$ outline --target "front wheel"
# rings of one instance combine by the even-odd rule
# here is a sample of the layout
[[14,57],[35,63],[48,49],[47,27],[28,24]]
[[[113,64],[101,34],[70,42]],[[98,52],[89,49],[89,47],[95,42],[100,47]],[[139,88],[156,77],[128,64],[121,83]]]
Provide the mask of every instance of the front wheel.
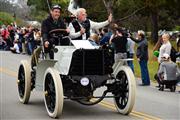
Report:
[[125,66],[121,66],[121,67],[117,75],[116,74],[117,85],[116,83],[117,90],[114,94],[115,97],[114,98],[115,105],[117,109],[118,112],[122,114],[127,115],[131,112],[135,102],[136,86],[135,78],[133,73],[131,69],[129,67]]
[[63,106],[64,97],[63,94],[63,89],[61,79],[58,71],[53,68],[48,68],[45,73],[44,82],[44,86],[43,90],[45,95],[44,94],[44,98],[45,106],[49,116],[53,118],[56,118],[60,116],[62,112]]
[[21,63],[19,67],[18,74],[18,82],[17,80],[18,88],[19,98],[20,102],[25,103],[23,104],[27,104],[29,100],[31,91],[31,68],[29,63],[25,60],[21,61]]

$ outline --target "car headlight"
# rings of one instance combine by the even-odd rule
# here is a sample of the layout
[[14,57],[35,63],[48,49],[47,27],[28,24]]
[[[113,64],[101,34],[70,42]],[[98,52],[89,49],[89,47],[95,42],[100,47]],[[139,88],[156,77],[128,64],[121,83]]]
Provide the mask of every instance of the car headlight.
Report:
[[89,79],[86,77],[82,77],[84,78],[81,78],[80,82],[82,86],[87,86],[89,83]]

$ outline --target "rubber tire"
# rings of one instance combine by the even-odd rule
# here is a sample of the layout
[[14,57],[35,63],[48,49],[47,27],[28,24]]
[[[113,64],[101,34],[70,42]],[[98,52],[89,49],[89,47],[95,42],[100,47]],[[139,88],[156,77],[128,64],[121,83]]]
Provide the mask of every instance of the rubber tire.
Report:
[[20,67],[22,66],[24,68],[25,84],[24,96],[22,97],[20,96],[19,89],[19,84],[18,86],[18,90],[20,103],[21,101],[23,104],[27,104],[29,101],[30,96],[31,92],[31,68],[29,63],[27,62],[29,61],[23,60],[22,60],[19,67],[18,74],[18,81],[19,79],[19,75],[21,74],[20,71]]
[[52,77],[54,82],[56,95],[56,101],[54,111],[52,112],[49,110],[46,102],[45,96],[44,94],[44,98],[45,106],[49,116],[53,118],[57,118],[60,117],[61,113],[62,115],[63,105],[64,100],[63,89],[62,83],[59,72],[55,69],[53,68],[48,68],[45,73],[44,77],[44,81],[43,90],[45,93],[45,81],[47,74],[51,74]]
[[130,68],[131,67],[125,66],[121,66],[118,73],[121,71],[124,71],[128,79],[129,92],[128,101],[126,107],[124,109],[120,109],[117,104],[115,98],[114,99],[114,103],[118,112],[122,114],[127,115],[131,112],[135,103],[136,89],[136,83],[135,79],[134,74]]

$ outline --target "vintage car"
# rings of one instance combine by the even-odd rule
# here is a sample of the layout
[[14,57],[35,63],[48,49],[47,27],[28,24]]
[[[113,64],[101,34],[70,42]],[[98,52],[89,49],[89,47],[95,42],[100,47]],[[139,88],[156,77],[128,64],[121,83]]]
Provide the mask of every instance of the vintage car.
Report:
[[[29,100],[31,92],[34,88],[37,90],[43,91],[44,95],[44,100],[46,109],[49,116],[53,118],[56,118],[61,116],[63,108],[63,104],[66,99],[72,100],[84,105],[94,105],[100,102],[105,98],[113,98],[116,107],[118,112],[122,114],[127,115],[131,112],[135,102],[136,88],[135,78],[133,73],[131,69],[127,65],[127,59],[122,59],[115,63],[114,62],[114,53],[112,49],[108,46],[100,47],[95,47],[90,44],[88,40],[69,40],[69,45],[56,45],[54,48],[54,59],[49,59],[45,57],[42,46],[36,49],[33,54],[30,63],[26,60],[22,60],[19,67],[18,74],[18,87],[19,99],[21,103],[27,104]],[[105,88],[101,95],[97,96],[93,93],[101,87]],[[54,30],[57,32],[62,30]],[[107,93],[111,93],[111,95],[107,95]]]

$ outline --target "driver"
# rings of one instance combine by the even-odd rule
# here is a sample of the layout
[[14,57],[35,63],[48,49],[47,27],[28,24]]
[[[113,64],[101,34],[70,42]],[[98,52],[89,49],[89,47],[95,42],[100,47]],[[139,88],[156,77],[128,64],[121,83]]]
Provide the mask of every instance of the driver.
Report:
[[53,49],[53,45],[58,45],[59,43],[59,42],[58,38],[53,38],[52,35],[51,37],[49,33],[51,30],[58,29],[64,29],[66,30],[66,34],[64,35],[68,35],[69,31],[69,29],[67,29],[65,24],[63,20],[60,16],[61,16],[61,12],[62,10],[60,6],[58,5],[53,5],[51,9],[50,14],[42,23],[41,29],[43,42],[44,44],[44,49],[45,53],[49,53],[49,55],[50,59],[54,59],[54,53],[52,47]]

